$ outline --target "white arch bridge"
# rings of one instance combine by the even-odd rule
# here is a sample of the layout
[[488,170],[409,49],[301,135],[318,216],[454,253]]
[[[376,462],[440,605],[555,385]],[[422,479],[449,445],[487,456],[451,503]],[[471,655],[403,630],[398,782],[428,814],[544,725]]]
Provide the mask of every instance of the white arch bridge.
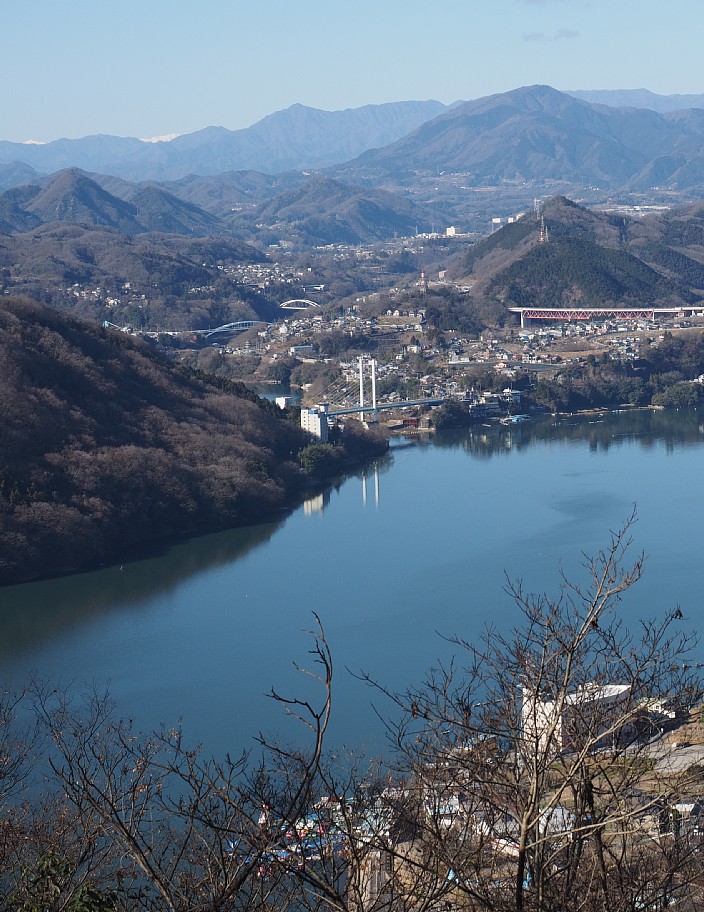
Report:
[[265,326],[270,324],[264,321],[245,320],[226,324],[211,330],[205,331],[204,335],[207,338],[217,334],[234,334],[245,331],[255,326],[260,325]]
[[313,308],[319,308],[321,305],[308,299],[298,298],[300,299],[290,299],[280,304],[280,309],[289,310],[307,310]]

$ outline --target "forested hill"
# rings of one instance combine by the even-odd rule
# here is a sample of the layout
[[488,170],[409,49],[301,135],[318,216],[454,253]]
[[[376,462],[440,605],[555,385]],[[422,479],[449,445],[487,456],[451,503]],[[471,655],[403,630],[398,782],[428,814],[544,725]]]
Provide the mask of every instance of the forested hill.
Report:
[[114,557],[135,546],[170,535],[262,520],[284,504],[303,485],[297,454],[311,439],[297,427],[277,416],[277,410],[243,388],[221,389],[161,361],[147,346],[124,335],[75,322],[43,306],[23,299],[0,299],[0,413],[3,421],[0,442],[0,582],[9,582],[72,569]]
[[685,306],[700,301],[704,287],[704,209],[701,204],[638,218],[586,209],[563,197],[554,197],[544,202],[540,220],[531,211],[474,245],[468,253],[459,255],[449,270],[454,278],[471,285],[473,298],[514,306],[543,307],[602,307]]

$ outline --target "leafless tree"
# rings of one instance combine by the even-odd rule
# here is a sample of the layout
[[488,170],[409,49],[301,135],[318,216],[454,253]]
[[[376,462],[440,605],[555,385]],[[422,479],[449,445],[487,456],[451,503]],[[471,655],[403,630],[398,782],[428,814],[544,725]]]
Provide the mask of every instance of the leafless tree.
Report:
[[0,694],[0,806],[4,805],[11,796],[15,798],[21,793],[31,773],[33,752],[36,748],[37,734],[35,726],[30,722],[22,721],[21,709],[26,700],[26,692],[13,693],[6,691]]
[[[659,620],[642,620],[637,630],[629,630],[617,613],[620,599],[642,576],[643,558],[626,563],[633,517],[612,535],[607,548],[585,561],[586,583],[562,577],[558,598],[527,594],[520,583],[506,586],[521,612],[522,623],[510,634],[490,627],[478,643],[453,636],[462,658],[431,671],[422,685],[399,693],[382,689],[394,702],[397,715],[390,727],[396,751],[397,774],[414,800],[412,853],[390,850],[397,864],[407,869],[432,857],[432,871],[443,872],[453,906],[491,910],[635,910],[657,908],[674,895],[691,894],[699,877],[698,842],[690,832],[675,837],[662,826],[668,811],[698,788],[691,769],[679,770],[673,750],[659,730],[686,714],[700,694],[699,682],[687,660],[695,641],[682,627],[682,613],[676,607]],[[433,895],[440,905],[447,900],[437,878]]]
[[332,706],[333,661],[320,622],[316,616],[309,667],[299,669],[316,684],[317,700],[271,694],[307,733],[301,745],[260,739],[261,758],[210,759],[187,744],[179,727],[142,737],[116,715],[105,694],[94,694],[82,709],[54,692],[37,686],[34,699],[50,740],[49,758],[66,824],[67,894],[91,883],[115,885],[123,908],[148,912],[286,912],[445,912],[456,909],[508,912],[643,912],[698,900],[700,831],[691,799],[702,785],[696,769],[684,762],[664,730],[679,725],[700,696],[699,680],[689,658],[694,643],[677,608],[630,631],[618,614],[619,599],[641,578],[643,558],[627,562],[633,516],[598,555],[584,559],[584,582],[563,576],[558,597],[527,594],[520,583],[506,585],[521,613],[521,623],[511,632],[489,628],[478,642],[452,637],[458,658],[429,672],[423,684],[397,693],[369,680],[394,705],[388,727],[395,749],[390,761],[371,763],[354,755],[326,752],[325,737]]
[[317,679],[323,689],[320,705],[273,695],[305,723],[311,735],[303,749],[293,750],[266,743],[261,762],[254,765],[248,755],[222,761],[204,758],[200,750],[188,747],[179,727],[145,737],[136,735],[131,724],[118,718],[106,694],[92,694],[83,710],[64,697],[37,688],[36,702],[51,739],[49,763],[84,832],[105,847],[104,867],[112,871],[127,907],[184,912],[286,908],[298,893],[294,866],[283,864],[282,832],[309,809],[329,717],[332,663],[320,628],[313,635]]

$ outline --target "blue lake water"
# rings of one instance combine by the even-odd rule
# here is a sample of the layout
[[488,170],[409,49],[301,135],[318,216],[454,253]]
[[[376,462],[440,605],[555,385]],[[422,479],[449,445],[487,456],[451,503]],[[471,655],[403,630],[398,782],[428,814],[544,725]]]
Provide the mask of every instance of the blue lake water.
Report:
[[520,619],[504,588],[506,577],[523,580],[528,589],[557,593],[561,565],[567,574],[579,574],[582,553],[594,553],[637,507],[633,555],[642,550],[648,555],[644,577],[617,608],[630,624],[679,604],[691,626],[702,626],[704,499],[704,414],[694,411],[641,412],[542,420],[514,428],[477,428],[414,441],[395,441],[389,458],[348,479],[276,523],[212,535],[173,545],[158,556],[71,577],[0,589],[0,665],[5,683],[15,688],[33,672],[71,687],[108,686],[120,709],[145,729],[182,720],[187,736],[215,754],[250,746],[258,730],[292,732],[278,707],[264,695],[273,687],[289,695],[316,694],[292,665],[307,663],[313,610],[324,625],[335,663],[333,720],[329,743],[379,748],[383,733],[371,701],[385,712],[383,700],[354,676],[365,670],[393,689],[421,681],[428,666],[454,653],[443,634],[475,639],[488,623],[508,629]]

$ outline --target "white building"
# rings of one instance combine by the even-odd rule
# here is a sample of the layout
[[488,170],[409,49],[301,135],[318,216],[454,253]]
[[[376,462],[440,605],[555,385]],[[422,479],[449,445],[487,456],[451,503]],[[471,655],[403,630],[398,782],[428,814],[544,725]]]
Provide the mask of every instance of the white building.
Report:
[[327,442],[328,438],[328,404],[323,404],[316,407],[301,409],[301,427],[310,433],[319,438],[321,442]]
[[588,741],[594,748],[603,739],[617,739],[622,730],[631,720],[624,705],[630,692],[630,685],[587,683],[558,700],[542,699],[527,688],[523,688],[522,705],[523,736],[527,749],[543,752],[550,749],[558,752],[565,748],[574,747],[579,741]]

